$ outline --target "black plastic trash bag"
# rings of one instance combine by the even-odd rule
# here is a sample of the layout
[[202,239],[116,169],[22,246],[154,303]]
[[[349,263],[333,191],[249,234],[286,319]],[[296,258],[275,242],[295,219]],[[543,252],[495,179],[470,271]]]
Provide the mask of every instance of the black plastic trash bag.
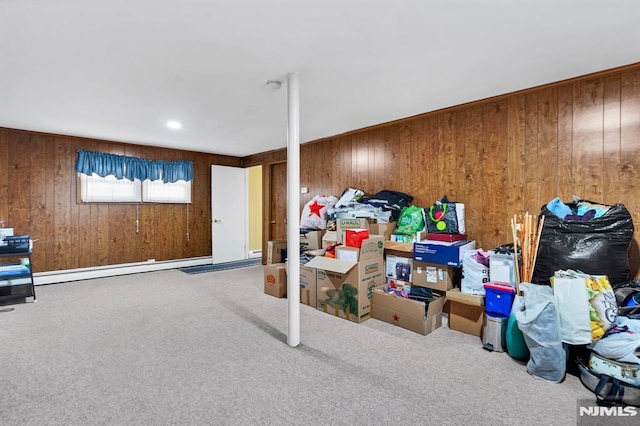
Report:
[[559,328],[559,321],[552,289],[548,286],[526,283],[521,283],[520,288],[523,293],[522,302],[514,312],[518,326],[522,333],[530,354],[529,360],[527,364],[527,372],[535,377],[556,383],[562,382],[566,374],[567,356],[565,349],[560,339]]
[[[545,204],[542,208],[540,214],[545,216],[536,263],[532,279],[533,283],[550,285],[550,279],[556,271],[564,269],[571,269],[594,275],[606,275],[614,288],[617,284],[628,282],[630,268],[628,254],[629,247],[633,237],[634,227],[631,215],[623,204],[616,204],[610,206],[606,213],[599,217],[585,221],[561,219],[550,211]],[[586,199],[566,204],[573,209],[579,201],[587,201]]]
[[398,191],[387,190],[383,190],[371,196],[363,196],[359,202],[381,208],[382,210],[391,212],[391,216],[394,221],[397,221],[403,207],[409,206],[413,199],[411,195]]

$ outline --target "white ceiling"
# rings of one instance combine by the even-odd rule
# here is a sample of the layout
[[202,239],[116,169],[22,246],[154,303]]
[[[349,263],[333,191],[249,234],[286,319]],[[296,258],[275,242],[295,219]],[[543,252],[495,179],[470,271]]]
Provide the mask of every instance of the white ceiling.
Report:
[[[640,0],[173,0],[0,0],[0,126],[196,151],[243,156],[287,146],[287,73],[298,72],[300,85],[300,140],[305,142],[446,107],[640,61]],[[180,120],[184,127],[178,131],[166,129],[166,120]],[[270,90],[265,83],[272,79],[284,81],[281,90]]]

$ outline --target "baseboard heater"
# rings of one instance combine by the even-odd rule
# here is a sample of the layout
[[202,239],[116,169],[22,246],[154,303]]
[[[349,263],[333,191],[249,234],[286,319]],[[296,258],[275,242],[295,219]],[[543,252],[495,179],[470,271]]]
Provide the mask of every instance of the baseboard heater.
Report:
[[212,256],[203,257],[162,261],[156,261],[152,259],[142,262],[73,269],[44,272],[34,272],[34,285],[51,284],[88,279],[155,271],[205,265],[212,263]]

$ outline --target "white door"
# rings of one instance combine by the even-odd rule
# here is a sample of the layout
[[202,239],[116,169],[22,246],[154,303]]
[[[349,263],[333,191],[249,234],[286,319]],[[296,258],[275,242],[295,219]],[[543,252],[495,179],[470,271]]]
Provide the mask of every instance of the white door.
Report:
[[247,215],[246,200],[246,170],[242,168],[213,165],[211,177],[212,229],[212,263],[214,264],[247,259],[246,240],[246,219]]

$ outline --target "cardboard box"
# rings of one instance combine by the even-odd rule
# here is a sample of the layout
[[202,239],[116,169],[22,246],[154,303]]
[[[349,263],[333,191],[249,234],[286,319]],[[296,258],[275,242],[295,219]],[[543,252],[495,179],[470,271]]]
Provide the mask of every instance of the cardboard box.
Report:
[[300,232],[300,246],[301,250],[305,251],[310,250],[316,250],[322,248],[322,238],[325,232],[324,230],[313,230],[315,231]]
[[422,302],[386,293],[382,288],[375,288],[372,292],[372,317],[379,320],[425,335],[440,327],[442,323],[442,313],[444,300],[444,296],[439,296],[434,300],[428,303]]
[[409,255],[405,256],[399,256],[387,254],[386,257],[385,269],[386,273],[386,277],[392,279],[396,279],[405,281],[412,282],[412,269],[413,259]]
[[461,267],[464,251],[475,249],[475,241],[465,241],[447,242],[427,240],[414,243],[414,260],[430,263],[457,267]]
[[397,252],[401,252],[410,253],[413,257],[413,249],[414,243],[404,242],[389,241],[385,241],[384,246],[385,250]]
[[336,259],[351,260],[357,262],[359,261],[359,257],[360,249],[355,247],[343,246],[337,246],[335,250]]
[[267,265],[285,262],[285,259],[282,259],[282,250],[285,249],[286,251],[287,243],[287,239],[277,239],[275,240],[268,241],[267,246],[267,257],[266,261]]
[[285,264],[283,263],[275,263],[277,264],[265,265],[264,270],[264,293],[275,297],[282,298],[286,297],[287,283]]
[[323,236],[322,239],[322,243],[321,241],[322,248],[326,248],[330,246],[335,245],[337,242],[337,231],[326,231]]
[[451,289],[459,284],[460,278],[460,269],[441,265],[415,261],[414,258],[412,269],[412,274],[413,284],[418,286],[425,287],[444,292]]
[[396,228],[396,222],[390,222],[388,223],[370,223],[369,226],[370,233],[373,235],[383,235],[386,241],[391,239],[391,235]]
[[300,302],[309,306],[316,307],[317,278],[316,276],[317,272],[315,268],[310,267],[306,266],[300,266]]
[[449,313],[448,320],[449,328],[458,331],[477,336],[482,337],[484,314],[484,297],[480,295],[475,295],[462,293],[458,288],[446,292],[446,300],[449,305]]
[[383,236],[372,236],[368,239],[363,241],[359,254],[359,261],[329,258],[317,256],[305,265],[317,269],[317,309],[359,323],[365,321],[370,317],[371,303],[371,290],[377,286],[383,285],[386,280],[384,273],[383,248]]
[[338,218],[336,221],[337,243],[344,244],[344,231],[347,229],[369,229],[369,224],[372,219],[366,218]]

